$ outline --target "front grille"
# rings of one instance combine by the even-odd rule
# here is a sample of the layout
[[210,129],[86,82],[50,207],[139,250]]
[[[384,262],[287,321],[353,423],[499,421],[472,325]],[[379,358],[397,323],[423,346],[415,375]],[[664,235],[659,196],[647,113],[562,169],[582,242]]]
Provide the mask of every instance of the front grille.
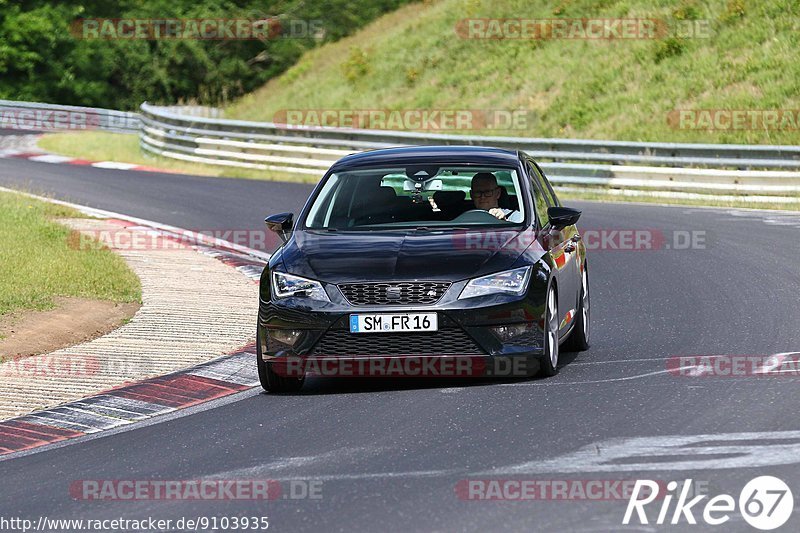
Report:
[[439,301],[451,284],[447,282],[440,282],[423,281],[419,282],[373,283],[356,283],[342,284],[338,286],[345,297],[350,304],[359,306],[378,305],[400,305],[423,304],[433,304]]
[[324,334],[315,349],[314,355],[335,357],[412,355],[425,356],[452,355],[480,355],[485,354],[464,331],[458,328],[448,328],[433,332],[383,333],[353,334],[346,330],[331,330]]

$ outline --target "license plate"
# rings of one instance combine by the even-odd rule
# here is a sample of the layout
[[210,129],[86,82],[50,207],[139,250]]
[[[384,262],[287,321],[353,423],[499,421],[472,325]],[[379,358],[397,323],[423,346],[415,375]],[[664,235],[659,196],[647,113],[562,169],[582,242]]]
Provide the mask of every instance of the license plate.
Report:
[[350,333],[374,333],[436,331],[438,330],[438,318],[436,313],[401,313],[397,314],[350,314]]

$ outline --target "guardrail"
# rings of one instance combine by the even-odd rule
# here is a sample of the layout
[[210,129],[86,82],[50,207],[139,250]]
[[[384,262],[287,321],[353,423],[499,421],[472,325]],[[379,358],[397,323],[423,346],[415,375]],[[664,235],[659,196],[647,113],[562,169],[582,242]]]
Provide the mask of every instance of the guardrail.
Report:
[[724,192],[740,195],[767,195],[766,199],[793,196],[792,201],[800,202],[800,146],[730,145],[636,142],[455,135],[447,134],[300,126],[223,119],[221,110],[204,106],[159,106],[143,103],[138,113],[96,108],[0,100],[0,128],[31,131],[96,130],[139,134],[141,149],[155,155],[194,162],[320,177],[333,162],[350,153],[379,148],[413,145],[475,145],[524,150],[537,159],[551,180],[557,185],[632,189],[646,191],[686,191],[718,194]]
[[370,149],[408,145],[483,145],[524,150],[538,160],[553,183],[570,185],[638,188],[648,190],[663,189],[786,195],[800,191],[800,146],[725,145],[604,141],[474,136],[338,128],[292,127],[277,124],[187,116],[170,109],[144,103],[141,107],[141,148],[152,153],[181,160],[219,165],[320,176],[337,159],[347,154]]
[[137,113],[98,108],[0,100],[0,128],[7,129],[18,129],[24,131],[94,130],[134,134],[139,132],[140,126],[139,116]]

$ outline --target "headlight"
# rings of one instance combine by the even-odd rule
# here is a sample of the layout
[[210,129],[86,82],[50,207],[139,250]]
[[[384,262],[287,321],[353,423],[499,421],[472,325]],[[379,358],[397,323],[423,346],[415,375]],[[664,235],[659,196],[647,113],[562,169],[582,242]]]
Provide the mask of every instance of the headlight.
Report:
[[530,275],[531,267],[527,266],[490,275],[470,280],[458,298],[463,299],[492,294],[505,294],[520,295],[524,293],[526,289]]
[[284,298],[292,296],[299,297],[303,297],[322,301],[331,302],[320,282],[281,272],[272,272],[272,287],[274,296],[278,299]]

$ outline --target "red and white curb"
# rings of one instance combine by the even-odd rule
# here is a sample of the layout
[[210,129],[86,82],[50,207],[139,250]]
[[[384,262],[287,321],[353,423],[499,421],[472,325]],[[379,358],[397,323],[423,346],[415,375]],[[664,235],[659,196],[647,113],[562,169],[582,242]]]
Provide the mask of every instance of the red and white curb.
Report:
[[246,390],[259,384],[255,363],[255,346],[251,345],[231,355],[179,372],[142,381],[110,390],[104,393],[72,402],[50,409],[36,412],[0,423],[0,455],[29,450],[50,444],[123,426],[227,396]]
[[11,151],[0,152],[0,158],[21,159],[36,162],[56,164],[63,164],[87,166],[104,169],[143,171],[151,172],[172,173],[173,171],[135,164],[107,161],[96,162],[87,160],[54,154],[44,153],[19,152]]
[[[0,422],[0,457],[116,428],[234,394],[257,386],[259,382],[255,362],[255,344],[250,344],[226,356],[177,372],[117,387],[96,395]],[[197,250],[230,265],[257,283],[270,254],[233,243],[150,221],[12,190],[0,187],[0,191],[11,192],[73,208],[90,216],[123,220],[162,234],[165,239],[178,237],[185,244],[188,234],[193,236]]]
[[167,173],[174,173],[174,171],[167,170],[141,165],[111,161],[94,161],[49,153],[42,150],[36,144],[41,136],[40,134],[20,134],[22,135],[4,136],[5,143],[0,146],[0,158],[21,159],[35,162],[55,164],[64,164],[95,167],[96,168],[118,170],[126,170]]

